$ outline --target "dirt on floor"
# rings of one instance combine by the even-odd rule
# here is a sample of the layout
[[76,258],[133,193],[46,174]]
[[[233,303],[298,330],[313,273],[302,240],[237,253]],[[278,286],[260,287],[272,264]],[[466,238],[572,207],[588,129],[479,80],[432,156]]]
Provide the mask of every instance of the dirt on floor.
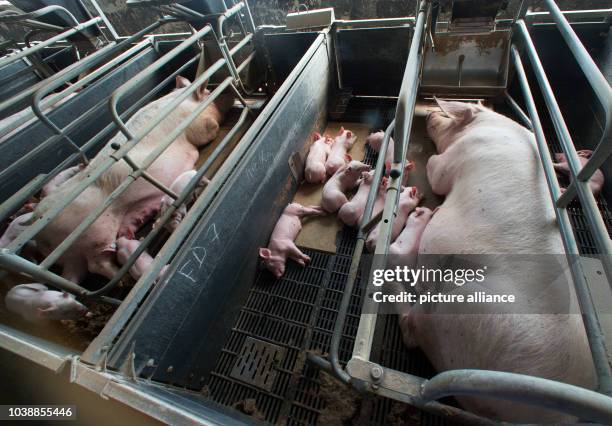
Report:
[[[318,418],[317,424],[323,426],[365,426],[371,424],[373,404],[378,397],[370,395],[362,395],[351,386],[347,386],[331,376],[321,371],[319,375],[320,385],[319,396],[323,399],[325,406]],[[415,426],[420,425],[421,421],[420,411],[416,408],[409,405],[394,401],[391,404],[389,412],[385,417],[384,424],[392,426]]]
[[241,400],[233,404],[232,408],[237,410],[254,418],[258,420],[265,420],[265,415],[258,409],[256,401],[254,398],[246,398],[248,399]]

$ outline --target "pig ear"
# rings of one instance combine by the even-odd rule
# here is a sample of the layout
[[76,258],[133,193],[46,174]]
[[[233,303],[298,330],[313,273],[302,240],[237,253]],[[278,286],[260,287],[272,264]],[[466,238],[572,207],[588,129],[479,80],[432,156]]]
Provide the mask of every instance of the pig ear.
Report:
[[260,248],[259,251],[259,256],[263,259],[269,259],[271,256],[271,251],[267,248]]
[[424,209],[423,209],[419,207],[418,206],[415,210],[415,217],[419,217],[420,216],[425,212]]
[[345,154],[345,158],[344,156],[345,161],[349,162],[353,160],[352,159],[351,155],[347,154]]
[[466,103],[462,102],[452,101],[446,101],[433,97],[438,106],[445,114],[451,118],[462,118],[466,110],[471,110],[470,105]]
[[202,101],[207,97],[210,92],[207,89],[208,80],[201,85],[198,87],[194,93],[194,97],[195,97],[197,101],[201,102]]
[[176,78],[176,88],[179,88],[177,89],[188,87],[191,83],[191,81],[183,76],[177,75]]
[[341,135],[345,130],[343,126],[341,126],[340,131],[339,129],[338,135]]

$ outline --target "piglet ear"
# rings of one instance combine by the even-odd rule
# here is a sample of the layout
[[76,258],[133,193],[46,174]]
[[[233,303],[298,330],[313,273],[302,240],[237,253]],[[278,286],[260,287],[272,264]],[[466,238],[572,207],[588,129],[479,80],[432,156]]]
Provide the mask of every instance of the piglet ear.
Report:
[[195,99],[199,102],[203,101],[209,94],[210,93],[207,89],[208,80],[198,87],[194,93],[194,95]]
[[345,161],[349,162],[353,160],[352,159],[351,155],[347,154],[345,154],[345,158],[344,156]]
[[182,76],[178,75],[176,77],[176,88],[178,88],[178,89],[187,87],[191,84],[190,80]]
[[343,126],[341,126],[340,131],[339,129],[338,135],[342,135],[342,132],[343,134],[345,130]]
[[271,255],[271,251],[267,248],[259,248],[259,256],[263,259],[269,259]]
[[418,206],[415,210],[415,217],[419,217],[420,216],[424,213],[424,209],[423,209],[419,207]]

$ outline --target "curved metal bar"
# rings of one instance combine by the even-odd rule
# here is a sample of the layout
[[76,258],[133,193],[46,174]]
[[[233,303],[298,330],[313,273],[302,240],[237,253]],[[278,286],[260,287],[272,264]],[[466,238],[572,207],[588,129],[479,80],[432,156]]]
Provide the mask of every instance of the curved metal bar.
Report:
[[[569,217],[565,208],[555,206],[556,217],[564,245],[576,293],[582,313],[593,360],[598,378],[599,389],[606,393],[612,391],[612,372],[608,359],[605,341],[599,320],[596,313],[593,300],[586,281],[576,242]],[[518,79],[531,120],[541,162],[543,166],[553,205],[561,193],[556,176],[537,109],[533,99],[526,74],[516,46],[511,45],[511,53]]]
[[373,179],[369,192],[363,216],[358,230],[357,239],[352,258],[346,283],[344,288],[333,331],[329,354],[329,362],[320,357],[313,354],[309,354],[308,359],[312,361],[318,366],[327,370],[336,377],[345,383],[352,383],[350,375],[342,368],[339,358],[339,349],[347,313],[357,276],[364,247],[366,234],[363,228],[370,220],[379,186],[385,167],[385,160],[391,134],[395,127],[395,119],[387,128],[379,151]]
[[[605,113],[605,126],[601,138],[588,162],[582,168],[576,177],[580,181],[588,181],[590,178],[612,153],[612,143],[610,143],[612,136],[612,88],[582,43],[557,5],[553,0],[545,0],[546,4],[551,16],[568,46],[585,75],[603,108]],[[575,194],[575,185],[570,185],[563,196],[570,200]]]
[[[212,31],[211,25],[206,26],[184,41],[182,42],[169,53],[165,55],[143,70],[134,77],[114,91],[109,101],[109,106],[113,120],[124,135],[129,139],[134,138],[119,114],[117,108],[118,102],[124,95],[132,90],[143,81],[150,77],[174,58],[180,53],[190,47],[197,41]],[[136,139],[140,139],[145,136],[164,118],[161,114],[142,131]],[[194,90],[187,90],[172,103],[167,109],[171,110],[177,106],[191,94],[195,91],[196,87],[191,88]],[[200,80],[198,84],[202,83],[207,80],[198,78],[196,81]],[[208,69],[204,74],[212,75]],[[217,60],[216,64],[221,62]],[[191,85],[195,86],[195,82]]]
[[426,401],[436,400],[448,396],[466,395],[507,400],[535,406],[547,408],[605,424],[612,424],[612,398],[587,389],[551,380],[520,374],[495,371],[462,369],[464,370],[453,370],[440,373],[424,383],[421,389],[421,398]]
[[55,12],[60,12],[66,14],[75,26],[79,24],[79,21],[75,18],[73,14],[65,8],[57,5],[50,5],[37,10],[32,12],[20,14],[4,14],[0,16],[0,22],[12,22],[31,19],[35,19],[48,14]]
[[[527,54],[529,58],[546,104],[549,111],[550,117],[562,148],[566,156],[571,173],[575,177],[582,166],[579,159],[570,134],[540,60],[524,21],[520,20],[516,25],[525,44]],[[598,254],[608,281],[612,283],[612,242],[609,238],[607,228],[600,214],[594,197],[586,182],[574,180],[580,202],[584,210],[587,221],[592,231],[592,235],[595,241]],[[555,203],[560,207],[565,207],[565,204],[560,202],[563,196]]]
[[[419,83],[419,71],[422,60],[421,41],[423,37],[429,1],[421,0],[415,27],[396,110],[395,129],[394,159],[387,188],[385,203],[379,230],[379,235],[371,270],[385,268],[388,250],[390,243],[391,231],[401,187],[401,183],[413,118],[415,105]],[[353,351],[353,358],[369,359],[376,320],[376,314],[362,314]],[[363,302],[365,306],[375,305],[365,311],[376,312],[377,304],[370,298],[366,297]]]
[[58,35],[44,41],[29,49],[22,50],[14,54],[1,59],[0,60],[0,68],[4,67],[16,61],[41,50],[53,44],[79,32],[86,28],[93,26],[101,22],[103,18],[96,17],[72,28]]

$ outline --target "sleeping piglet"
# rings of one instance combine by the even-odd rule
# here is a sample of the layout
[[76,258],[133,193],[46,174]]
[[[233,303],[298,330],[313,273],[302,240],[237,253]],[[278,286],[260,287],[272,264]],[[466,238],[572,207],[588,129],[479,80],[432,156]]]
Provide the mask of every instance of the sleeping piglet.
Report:
[[303,206],[298,203],[291,203],[285,209],[277,222],[273,231],[267,248],[260,247],[259,251],[259,255],[267,269],[278,279],[285,273],[285,266],[287,258],[291,258],[303,267],[311,259],[306,255],[295,245],[295,241],[302,227],[301,223],[301,219],[306,216],[313,215],[318,216],[327,214],[320,206]]
[[333,213],[339,210],[344,204],[349,201],[345,193],[354,188],[362,181],[360,179],[363,172],[368,172],[372,167],[359,161],[353,160],[341,167],[327,182],[323,188],[321,206],[327,212]]
[[324,183],[326,178],[326,171],[325,164],[330,153],[333,140],[330,136],[323,136],[319,133],[314,133],[314,142],[310,147],[305,166],[305,178],[308,183]]

